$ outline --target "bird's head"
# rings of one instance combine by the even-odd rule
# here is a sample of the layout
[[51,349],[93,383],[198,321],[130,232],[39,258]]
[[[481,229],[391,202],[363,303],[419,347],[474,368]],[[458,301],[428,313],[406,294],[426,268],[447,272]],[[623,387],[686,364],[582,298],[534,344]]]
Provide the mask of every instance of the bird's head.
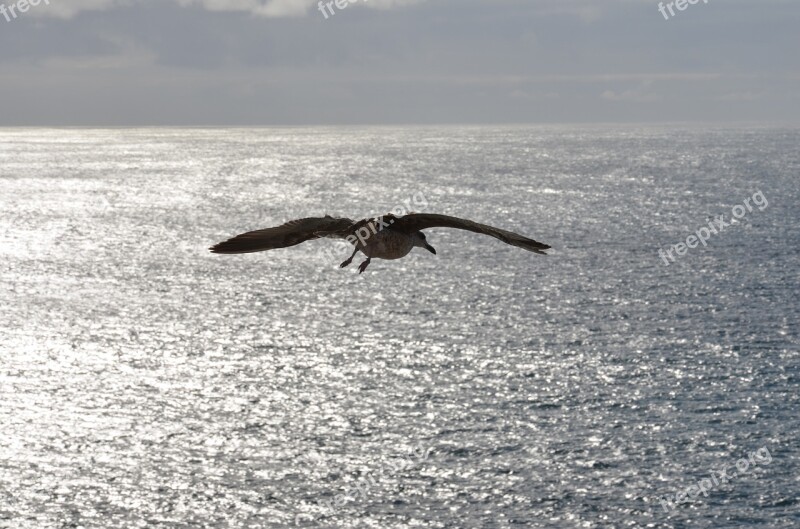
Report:
[[427,241],[426,237],[424,233],[420,231],[414,233],[413,237],[414,247],[419,247],[423,248],[436,255],[436,251]]

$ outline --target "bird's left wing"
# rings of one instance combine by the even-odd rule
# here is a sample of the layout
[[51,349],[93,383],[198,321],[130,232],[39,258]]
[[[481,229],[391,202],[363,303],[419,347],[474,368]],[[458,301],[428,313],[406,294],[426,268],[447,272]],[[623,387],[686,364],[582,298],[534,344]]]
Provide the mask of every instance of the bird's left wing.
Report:
[[290,247],[306,241],[323,237],[346,237],[354,223],[351,219],[326,216],[299,219],[290,221],[280,226],[243,233],[210,248],[211,252],[221,254],[241,254]]

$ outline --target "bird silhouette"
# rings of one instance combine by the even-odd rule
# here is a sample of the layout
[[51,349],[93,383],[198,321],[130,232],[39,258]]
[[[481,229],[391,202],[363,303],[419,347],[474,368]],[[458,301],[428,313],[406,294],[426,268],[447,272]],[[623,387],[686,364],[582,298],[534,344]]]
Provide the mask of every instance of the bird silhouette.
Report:
[[356,221],[346,218],[328,216],[304,218],[290,221],[280,226],[243,233],[210,248],[211,252],[218,254],[242,254],[291,247],[310,240],[325,238],[344,239],[354,245],[353,254],[339,266],[347,267],[359,251],[368,258],[358,266],[359,273],[363,273],[373,258],[378,259],[393,260],[405,257],[415,247],[423,248],[436,255],[436,251],[428,242],[422,230],[430,228],[443,227],[465,230],[490,236],[510,245],[543,255],[550,246],[513,232],[468,220],[450,216],[435,214],[412,213],[402,216],[388,215]]

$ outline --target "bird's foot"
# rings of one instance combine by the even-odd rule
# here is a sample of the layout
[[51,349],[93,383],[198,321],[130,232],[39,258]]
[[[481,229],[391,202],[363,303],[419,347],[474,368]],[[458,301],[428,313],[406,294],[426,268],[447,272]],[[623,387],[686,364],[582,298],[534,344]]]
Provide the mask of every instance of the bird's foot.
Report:
[[360,274],[364,272],[370,263],[371,259],[368,258],[368,259],[361,263],[358,268]]
[[340,264],[340,268],[344,268],[348,266],[352,263],[352,257],[348,259]]

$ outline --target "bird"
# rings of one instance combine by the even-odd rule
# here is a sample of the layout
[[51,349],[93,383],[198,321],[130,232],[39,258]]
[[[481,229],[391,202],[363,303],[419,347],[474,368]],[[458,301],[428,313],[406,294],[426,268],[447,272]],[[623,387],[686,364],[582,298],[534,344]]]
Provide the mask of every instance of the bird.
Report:
[[391,214],[354,221],[348,218],[329,216],[303,218],[289,221],[279,226],[242,233],[208,248],[214,254],[243,254],[291,247],[307,241],[323,238],[344,239],[354,245],[354,252],[341,264],[340,269],[349,266],[359,251],[367,258],[358,267],[359,274],[364,273],[372,259],[397,260],[408,255],[413,248],[422,248],[436,255],[436,250],[427,240],[424,229],[442,227],[460,229],[491,236],[503,242],[545,256],[550,246],[510,231],[453,216],[425,213],[410,213],[400,216]]

